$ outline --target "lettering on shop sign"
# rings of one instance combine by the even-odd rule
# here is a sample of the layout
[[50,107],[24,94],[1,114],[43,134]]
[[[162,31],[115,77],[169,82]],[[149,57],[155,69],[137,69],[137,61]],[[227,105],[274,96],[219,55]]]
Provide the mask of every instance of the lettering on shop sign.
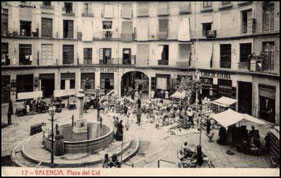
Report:
[[101,68],[87,67],[83,67],[85,68],[81,68],[81,72],[117,72],[118,71],[117,68]]
[[215,77],[222,79],[231,79],[230,76],[230,74],[224,73],[219,73],[205,72],[201,72],[201,76],[214,78]]

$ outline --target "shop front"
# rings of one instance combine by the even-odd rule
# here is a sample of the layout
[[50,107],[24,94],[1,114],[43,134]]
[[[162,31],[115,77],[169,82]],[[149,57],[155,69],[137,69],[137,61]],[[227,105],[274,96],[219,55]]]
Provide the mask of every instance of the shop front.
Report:
[[211,98],[213,94],[213,78],[200,77],[201,83],[202,84],[201,97],[204,98],[206,97]]
[[155,93],[157,98],[165,98],[166,96],[166,92],[170,93],[170,75],[162,74],[156,74],[156,91]]
[[16,78],[16,91],[17,95],[19,93],[26,92],[30,92],[34,91],[34,75],[32,74],[28,74],[26,75],[17,75]]
[[53,96],[55,87],[55,76],[52,72],[51,74],[41,74],[40,73],[39,78],[41,85],[41,90],[43,94],[43,98],[51,98],[49,97]]
[[100,73],[100,85],[102,92],[104,92],[105,95],[110,92],[110,91],[114,89],[114,73]]
[[232,87],[232,80],[218,79],[217,94],[217,98],[219,98],[223,96],[236,99],[236,88],[234,87]]
[[260,118],[272,123],[275,123],[275,102],[276,102],[275,98],[276,92],[276,88],[273,86],[259,84],[259,108],[259,114]]
[[75,89],[75,73],[61,73],[61,90],[64,90]]
[[81,73],[81,88],[85,91],[89,89],[95,89],[95,73]]

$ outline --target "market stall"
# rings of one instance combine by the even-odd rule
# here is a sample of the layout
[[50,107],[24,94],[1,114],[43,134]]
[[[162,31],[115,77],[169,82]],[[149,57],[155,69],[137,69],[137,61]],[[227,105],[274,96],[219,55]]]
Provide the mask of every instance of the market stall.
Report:
[[225,111],[230,108],[234,110],[236,110],[236,104],[237,100],[235,99],[230,98],[226,97],[222,97],[216,100],[212,101],[211,106],[214,113],[219,113]]

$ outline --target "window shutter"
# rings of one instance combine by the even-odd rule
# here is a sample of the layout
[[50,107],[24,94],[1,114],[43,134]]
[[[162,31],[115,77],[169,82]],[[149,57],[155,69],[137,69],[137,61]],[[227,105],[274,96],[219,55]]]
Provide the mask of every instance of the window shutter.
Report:
[[273,4],[270,8],[270,30],[274,30],[274,6]]
[[68,38],[73,38],[73,21],[68,21]]
[[252,10],[248,10],[250,11],[247,11],[247,31],[248,33],[252,33],[252,26],[253,28],[252,21]]
[[99,51],[99,60],[103,60],[103,48],[100,48]]

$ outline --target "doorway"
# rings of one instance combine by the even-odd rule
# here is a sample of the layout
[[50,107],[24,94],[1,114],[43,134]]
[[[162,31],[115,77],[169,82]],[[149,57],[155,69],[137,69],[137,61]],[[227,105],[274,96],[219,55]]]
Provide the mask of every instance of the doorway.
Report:
[[245,113],[251,115],[252,113],[252,83],[250,82],[244,82],[238,81],[238,112],[243,113]]
[[43,98],[51,98],[49,97],[53,96],[54,92],[54,74],[41,74],[40,73],[39,78],[41,82],[41,90],[43,94]]
[[131,49],[127,48],[124,48],[123,51],[123,64],[127,65],[131,65],[132,64],[131,57]]

